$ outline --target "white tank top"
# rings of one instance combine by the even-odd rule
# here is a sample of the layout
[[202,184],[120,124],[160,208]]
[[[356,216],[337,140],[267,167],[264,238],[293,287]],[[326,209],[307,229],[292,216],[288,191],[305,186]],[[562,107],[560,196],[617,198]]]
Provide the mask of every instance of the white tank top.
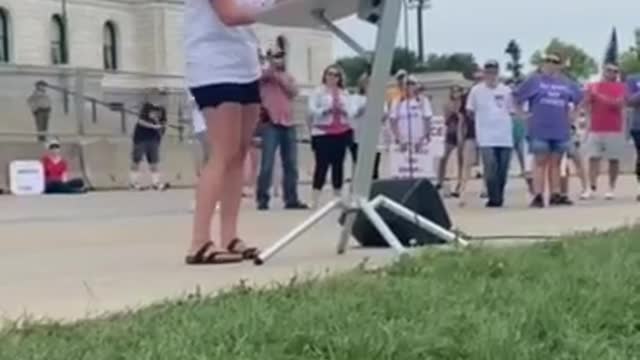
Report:
[[258,40],[250,26],[226,26],[219,18],[211,4],[211,0],[186,0],[184,16],[184,39],[186,66],[186,82],[189,87],[226,83],[246,84],[257,80],[261,74],[258,56]]

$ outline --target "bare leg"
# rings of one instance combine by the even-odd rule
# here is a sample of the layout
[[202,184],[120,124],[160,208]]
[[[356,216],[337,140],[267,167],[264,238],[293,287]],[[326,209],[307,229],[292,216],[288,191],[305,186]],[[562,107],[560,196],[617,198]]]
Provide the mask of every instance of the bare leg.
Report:
[[521,176],[524,177],[526,176],[525,155],[524,157],[524,146],[522,141],[519,141],[514,148],[520,166],[521,172]]
[[243,196],[248,197],[253,197],[253,193],[255,188],[256,183],[258,174],[258,169],[260,162],[260,149],[257,147],[252,145],[248,151],[248,156],[246,156],[244,174],[245,174],[244,181],[245,191],[243,192]]
[[561,165],[562,155],[560,154],[550,154],[549,167],[548,173],[549,179],[550,194],[561,194],[561,180],[560,182],[561,174],[560,169]]
[[455,148],[455,147],[450,144],[445,144],[445,149],[442,157],[439,163],[438,170],[438,176],[437,185],[441,186],[444,184],[446,176],[446,172],[449,158],[452,152]]
[[238,219],[241,204],[243,167],[247,154],[252,144],[252,137],[259,118],[259,105],[246,105],[239,108],[239,116],[241,120],[237,122],[239,126],[238,132],[239,140],[239,144],[232,158],[225,174],[225,179],[222,196],[221,195],[220,239],[222,247],[227,248],[230,243],[238,237],[237,231]]
[[[460,191],[460,185],[464,170],[464,154],[466,141],[463,140],[462,142],[459,142],[457,147],[456,148],[456,157],[457,163],[456,161],[457,169],[457,177],[458,183],[456,187],[456,191],[459,195]],[[467,179],[468,177],[470,175],[467,175]]]
[[[194,216],[192,241],[189,253],[194,254],[207,242],[211,240],[211,224],[215,209],[226,186],[230,183],[237,185],[237,197],[241,197],[242,175],[242,165],[243,157],[238,155],[242,152],[242,106],[238,104],[225,103],[215,108],[204,108],[203,113],[207,123],[207,134],[210,146],[209,152],[210,158],[216,160],[207,162],[201,171],[196,190],[196,200]],[[227,214],[230,209],[227,199]],[[223,246],[219,243],[218,249]]]
[[588,190],[586,171],[585,170],[582,158],[580,154],[576,154],[570,158],[572,159],[576,171],[576,175],[578,176],[580,182],[581,188],[582,193],[586,193]]
[[592,191],[597,191],[599,172],[600,174],[600,158],[590,158],[589,161],[589,180]]
[[614,193],[615,191],[617,180],[619,173],[619,160],[615,159],[617,160],[611,159],[613,160],[609,160],[609,186],[611,193]]
[[533,187],[534,195],[539,195],[544,196],[545,190],[545,181],[547,170],[549,166],[549,154],[540,154],[534,156],[533,179]]
[[462,154],[462,165],[459,172],[459,183],[458,188],[460,201],[459,202],[460,206],[466,206],[466,187],[469,179],[471,175],[471,171],[475,160],[475,146],[473,142],[469,141],[465,141],[460,145],[459,150]]

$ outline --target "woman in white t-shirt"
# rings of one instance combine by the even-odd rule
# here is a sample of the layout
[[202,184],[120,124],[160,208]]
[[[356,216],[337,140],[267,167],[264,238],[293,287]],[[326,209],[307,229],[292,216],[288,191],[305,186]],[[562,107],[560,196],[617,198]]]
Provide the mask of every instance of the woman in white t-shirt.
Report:
[[430,122],[433,115],[431,105],[427,97],[421,96],[417,82],[413,76],[409,76],[407,80],[407,96],[391,106],[388,115],[394,140],[396,144],[400,145],[402,149],[407,149],[410,147],[418,152],[422,147],[427,145],[430,138]]
[[[184,15],[184,33],[187,85],[205,119],[211,155],[215,153],[215,161],[210,161],[201,169],[196,194],[192,240],[185,263],[192,265],[197,264],[236,262],[257,257],[258,250],[246,244],[238,238],[237,227],[242,192],[244,163],[259,116],[260,95],[258,81],[261,76],[261,69],[258,56],[258,40],[249,25],[255,22],[257,14],[262,11],[264,6],[271,6],[281,0],[240,1],[236,0],[186,0]],[[212,242],[210,235],[213,214],[217,203],[220,203],[221,221],[220,241]]]

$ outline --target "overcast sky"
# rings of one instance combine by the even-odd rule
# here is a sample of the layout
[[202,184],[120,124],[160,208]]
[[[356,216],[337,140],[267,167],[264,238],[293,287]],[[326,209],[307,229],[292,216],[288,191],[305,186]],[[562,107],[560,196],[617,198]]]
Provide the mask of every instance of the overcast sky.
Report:
[[[425,45],[426,53],[472,52],[480,63],[490,58],[506,61],[504,50],[509,40],[514,37],[521,45],[526,64],[532,52],[545,46],[553,36],[574,43],[583,48],[600,63],[613,26],[617,27],[620,50],[625,50],[634,43],[634,28],[640,27],[640,0],[537,0],[533,1],[517,0],[432,0],[432,9],[425,11]],[[350,18],[340,22],[341,27],[351,34],[362,44],[369,48],[374,44],[375,36],[371,26],[355,18]],[[335,40],[335,53],[337,57],[354,54],[341,41]],[[410,36],[412,49],[416,50],[415,33],[415,12],[410,17],[411,31],[414,35]],[[403,24],[399,29],[398,45],[404,45]]]

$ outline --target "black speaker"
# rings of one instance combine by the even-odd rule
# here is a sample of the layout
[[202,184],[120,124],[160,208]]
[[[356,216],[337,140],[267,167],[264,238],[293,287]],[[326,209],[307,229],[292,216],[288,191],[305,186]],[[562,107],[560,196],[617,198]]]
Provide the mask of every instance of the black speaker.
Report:
[[[383,195],[413,211],[417,214],[436,223],[449,231],[452,225],[447,211],[438,192],[428,179],[423,178],[419,179],[404,179],[380,180],[373,183],[370,195],[370,200],[379,195]],[[404,246],[415,245],[442,244],[444,241],[425,231],[410,221],[404,219],[384,208],[380,207],[377,211]],[[385,247],[390,246],[360,210],[357,216],[352,231],[353,236],[363,247]],[[408,243],[413,239],[418,243],[412,244]]]

